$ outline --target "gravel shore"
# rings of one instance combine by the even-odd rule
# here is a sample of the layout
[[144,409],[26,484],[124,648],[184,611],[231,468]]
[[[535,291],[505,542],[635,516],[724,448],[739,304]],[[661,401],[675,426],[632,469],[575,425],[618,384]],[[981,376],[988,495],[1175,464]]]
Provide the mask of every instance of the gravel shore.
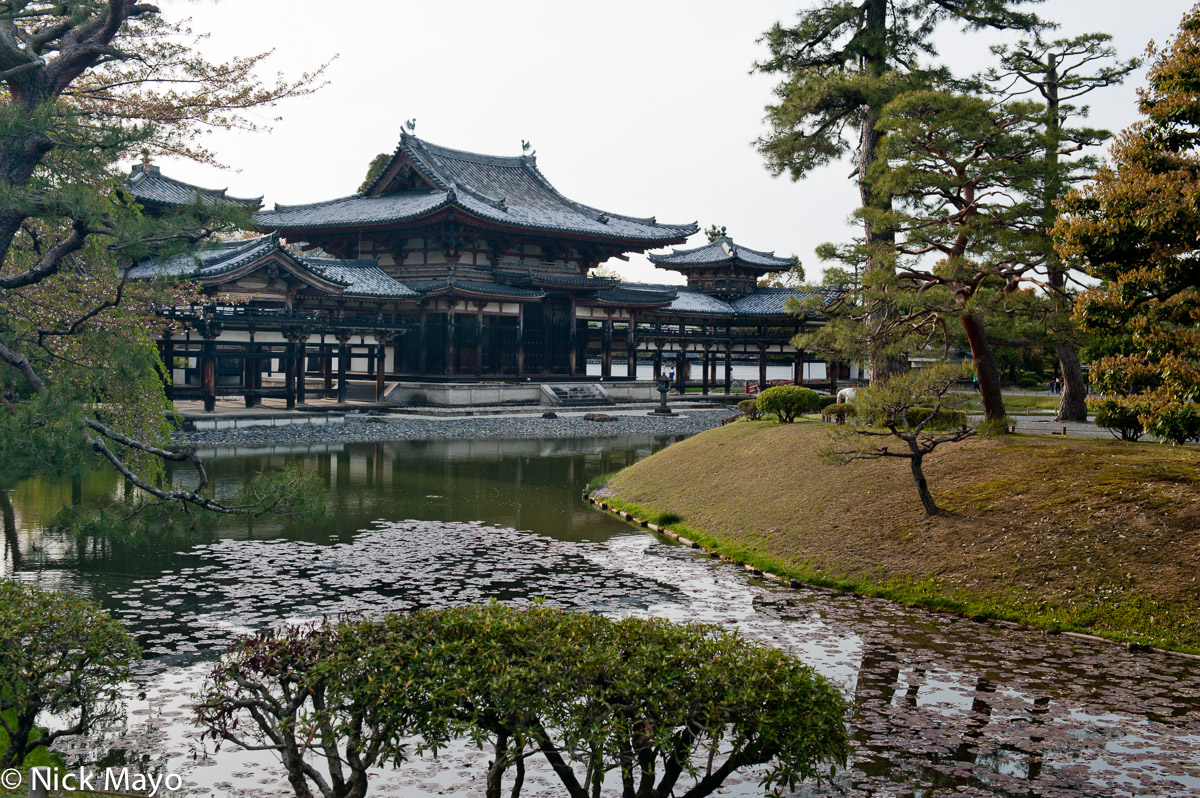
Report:
[[605,422],[587,421],[578,413],[560,413],[557,419],[545,419],[538,415],[513,415],[468,417],[368,416],[347,416],[344,424],[315,426],[301,425],[275,427],[267,426],[192,432],[187,435],[188,442],[198,445],[270,446],[284,444],[340,443],[450,438],[534,438],[609,437],[628,435],[691,435],[719,425],[724,419],[737,414],[731,409],[688,410],[675,417],[651,417],[645,410],[613,413],[617,420]]

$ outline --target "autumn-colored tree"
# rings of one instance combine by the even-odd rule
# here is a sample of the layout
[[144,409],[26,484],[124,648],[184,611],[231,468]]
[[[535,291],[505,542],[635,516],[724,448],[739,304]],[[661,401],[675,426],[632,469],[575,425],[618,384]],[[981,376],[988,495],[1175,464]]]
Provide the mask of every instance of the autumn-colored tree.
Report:
[[1084,327],[1111,343],[1110,353],[1092,366],[1092,383],[1118,405],[1134,411],[1147,432],[1177,443],[1200,435],[1200,262],[1200,21],[1200,4],[1185,14],[1177,34],[1162,50],[1151,47],[1148,86],[1138,94],[1141,119],[1118,136],[1111,150],[1111,165],[1101,169],[1091,184],[1068,195],[1053,235],[1064,262],[1084,268],[1102,284],[1084,293],[1076,303],[1075,316]]
[[[69,3],[0,1],[0,296],[0,455],[8,473],[79,470],[98,455],[150,496],[222,511],[234,509],[211,497],[204,468],[191,450],[172,448],[165,421],[170,408],[163,391],[153,333],[160,323],[153,311],[158,304],[186,302],[190,295],[178,286],[130,285],[128,269],[144,259],[178,252],[214,234],[246,225],[245,212],[220,203],[196,204],[177,213],[146,214],[125,193],[117,161],[146,151],[212,162],[215,158],[198,140],[205,129],[254,128],[246,112],[313,89],[320,73],[264,84],[253,76],[265,55],[251,56],[220,64],[208,62],[187,43],[187,29],[164,21],[155,6],[128,0],[85,0]],[[194,489],[164,484],[162,461],[193,462],[198,476]]]

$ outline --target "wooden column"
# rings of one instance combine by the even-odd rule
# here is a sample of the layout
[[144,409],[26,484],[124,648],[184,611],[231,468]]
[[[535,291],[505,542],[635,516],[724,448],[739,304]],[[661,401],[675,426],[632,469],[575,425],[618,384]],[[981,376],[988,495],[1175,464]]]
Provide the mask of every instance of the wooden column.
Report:
[[307,351],[307,346],[308,334],[306,332],[299,335],[297,339],[297,353],[296,404],[300,406],[305,405],[306,401]]
[[203,407],[206,412],[215,412],[216,382],[216,364],[214,336],[205,336],[203,344],[200,364],[201,378],[201,392],[203,400]]
[[[321,343],[320,347],[322,364],[323,380],[323,387],[326,392],[333,388],[332,375],[333,349],[325,344],[325,335],[321,335]],[[325,394],[326,398],[329,395]]]
[[724,391],[726,395],[732,394],[732,343],[726,345],[724,363]]
[[826,365],[827,377],[829,381],[829,393],[836,395],[837,391],[838,369],[839,367],[837,363],[827,360]]
[[257,402],[254,392],[255,388],[255,375],[262,365],[256,356],[258,347],[254,343],[254,333],[250,332],[250,343],[246,345],[245,350],[246,356],[243,361],[243,378],[244,406],[248,408],[253,407]]
[[339,334],[337,338],[340,344],[338,348],[337,389],[336,399],[338,403],[345,403],[347,398],[348,389],[347,374],[350,357],[349,336],[344,334]]
[[717,383],[717,358],[714,353],[709,360],[710,376],[710,382],[715,386]]
[[661,343],[657,343],[656,348],[653,354],[653,378],[656,382],[660,378],[662,373],[663,347]]
[[525,303],[518,303],[518,318],[516,338],[517,338],[516,363],[516,373],[518,377],[524,377],[524,362],[525,358],[524,339]]
[[759,360],[758,364],[759,368],[759,390],[760,392],[766,388],[767,378],[767,361],[766,350],[767,348],[765,344],[759,344]]
[[[570,347],[569,358],[569,372],[571,376],[575,376],[579,372],[578,355],[578,321],[575,315],[574,303],[573,300],[570,306],[569,323],[569,343]],[[586,356],[583,366],[583,370],[586,374]]]
[[484,326],[483,303],[477,303],[476,324],[475,362],[474,373],[477,378],[481,377],[483,372],[483,332]]
[[627,368],[627,378],[637,380],[637,352],[636,329],[636,318],[631,311],[626,334]]
[[381,402],[385,391],[386,361],[386,342],[382,334],[377,335],[375,382],[375,402]]
[[797,350],[794,357],[794,375],[793,384],[799,386],[803,384],[803,359],[804,355],[802,350]]
[[428,313],[423,307],[420,314],[419,331],[418,360],[417,369],[419,374],[424,375],[428,374],[428,357],[427,353],[428,341]]
[[444,372],[445,376],[454,376],[457,372],[456,316],[452,303],[446,315],[445,367]]
[[602,323],[602,338],[601,377],[606,379],[611,377],[612,360],[612,344],[613,324],[611,318],[606,318]]
[[296,347],[294,338],[289,337],[285,347],[285,355],[283,364],[285,383],[285,400],[287,409],[294,409],[296,404],[295,388],[297,369]]
[[553,372],[553,355],[552,340],[554,336],[553,321],[553,310],[549,301],[543,300],[542,304],[543,320],[543,364],[542,373],[548,375]]
[[710,383],[710,375],[709,371],[710,361],[710,348],[706,345],[703,352],[702,366],[702,395],[708,395]]
[[687,377],[686,373],[687,363],[686,351],[681,344],[676,357],[676,374],[677,388],[680,395],[686,394]]

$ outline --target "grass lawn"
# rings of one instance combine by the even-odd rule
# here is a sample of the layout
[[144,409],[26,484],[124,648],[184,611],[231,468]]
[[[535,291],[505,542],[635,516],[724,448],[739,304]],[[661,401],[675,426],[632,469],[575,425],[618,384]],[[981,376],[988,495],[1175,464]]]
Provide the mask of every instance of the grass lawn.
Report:
[[678,532],[760,568],[813,583],[838,586],[918,604],[1200,653],[1200,450],[1146,443],[1031,436],[979,439],[943,446],[925,460],[932,493],[946,516],[925,517],[906,460],[885,460],[836,465],[821,461],[816,452],[828,444],[828,426],[809,420],[791,425],[742,421],[684,440],[619,473],[607,484],[617,503],[649,521],[664,513]]

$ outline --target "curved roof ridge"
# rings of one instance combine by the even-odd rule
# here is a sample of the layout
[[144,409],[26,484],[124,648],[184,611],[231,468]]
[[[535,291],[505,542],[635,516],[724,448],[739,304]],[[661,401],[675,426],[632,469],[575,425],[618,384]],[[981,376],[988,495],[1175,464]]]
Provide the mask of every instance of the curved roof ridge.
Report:
[[157,166],[140,164],[134,164],[125,182],[140,200],[166,204],[170,204],[173,200],[151,196],[144,191],[139,194],[138,190],[144,183],[147,190],[153,191],[153,183],[166,184],[172,188],[182,190],[183,194],[193,193],[198,197],[224,201],[237,205],[252,207],[261,206],[263,195],[256,197],[236,197],[228,195],[228,187],[218,189],[203,187],[163,175]]

